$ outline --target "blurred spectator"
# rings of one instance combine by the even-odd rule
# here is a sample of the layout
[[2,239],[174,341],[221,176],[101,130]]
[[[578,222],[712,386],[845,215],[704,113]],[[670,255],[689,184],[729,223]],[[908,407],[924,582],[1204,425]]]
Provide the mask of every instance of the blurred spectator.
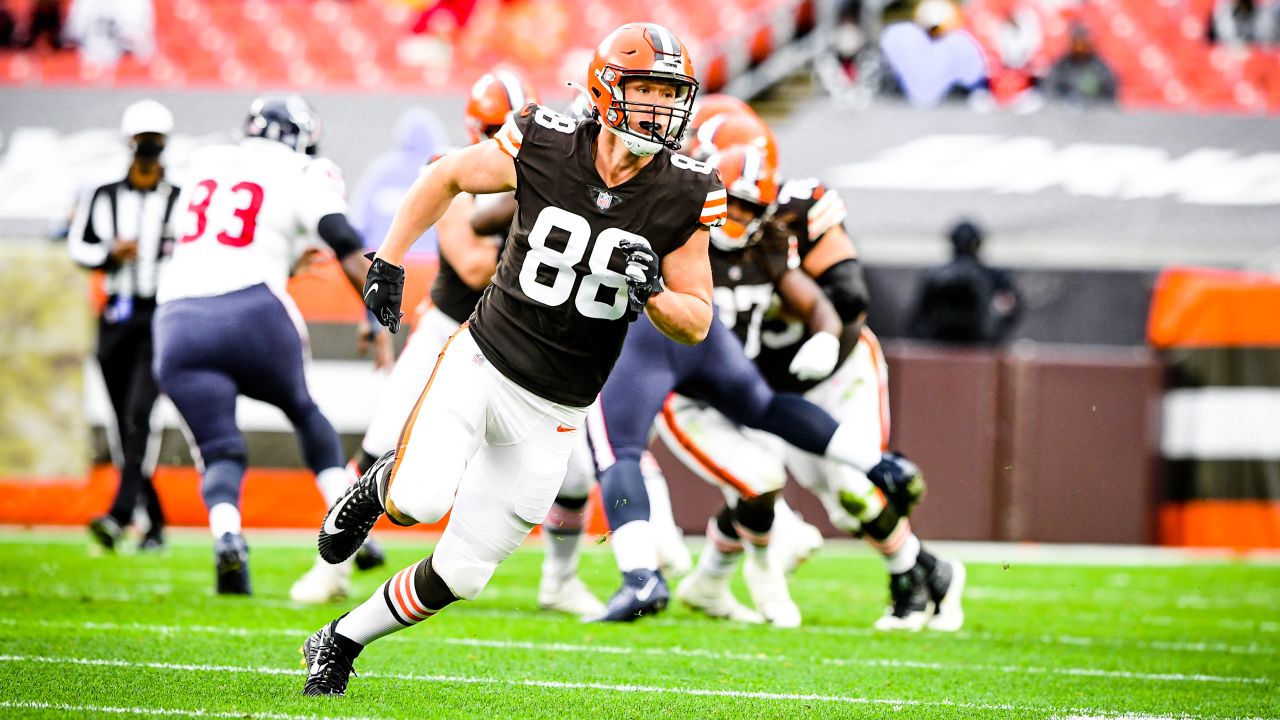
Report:
[[994,72],[991,80],[992,90],[1002,104],[1012,104],[1020,110],[1038,109],[1043,103],[1036,88],[1037,73],[1034,63],[1044,45],[1044,34],[1039,14],[1027,3],[1014,1],[999,16],[995,31],[995,49],[1000,67]]
[[885,28],[879,40],[883,54],[904,94],[912,104],[922,107],[937,106],[954,88],[966,93],[986,90],[988,75],[987,65],[980,44],[963,26],[959,8],[949,0],[925,0],[917,6],[913,22],[897,22]]
[[33,49],[42,36],[46,38],[50,46],[55,50],[63,49],[62,33],[63,27],[62,12],[59,0],[36,0],[32,5],[25,38],[22,43],[22,49]]
[[122,135],[134,154],[125,178],[102,186],[87,195],[77,210],[68,239],[69,254],[83,267],[104,271],[107,301],[99,320],[97,357],[115,416],[120,482],[109,512],[93,520],[89,526],[94,539],[109,550],[115,549],[141,500],[150,521],[140,549],[162,549],[164,518],[145,459],[151,439],[151,416],[159,391],[152,369],[153,351],[152,328],[157,282],[174,243],[170,218],[179,189],[166,179],[161,157],[174,120],[169,110],[155,100],[144,100],[128,106],[121,121]]
[[1239,47],[1256,44],[1270,45],[1280,41],[1280,3],[1274,2],[1260,4],[1254,0],[1219,0],[1214,9],[1208,29],[1208,40],[1213,43]]
[[[396,132],[396,148],[375,158],[360,180],[353,194],[351,205],[351,216],[355,226],[372,247],[377,247],[385,237],[395,213],[409,188],[417,179],[425,163],[446,147],[447,133],[437,116],[426,108],[412,108],[404,113],[399,120]],[[429,241],[413,248],[414,252],[435,251],[434,230],[427,232]]]
[[978,255],[984,235],[975,224],[966,220],[955,225],[950,232],[950,241],[953,247],[953,259],[946,265],[929,271],[922,277],[915,304],[909,320],[908,334],[914,338],[961,344],[990,345],[1003,341],[1015,326],[1021,311],[1021,296],[1011,276],[1005,271],[984,265]]
[[1114,104],[1117,94],[1117,82],[1113,71],[1097,54],[1087,29],[1083,25],[1077,24],[1072,27],[1069,50],[1050,70],[1044,82],[1044,89],[1049,98],[1067,102],[1073,106],[1082,107],[1099,104]]
[[14,36],[16,23],[13,15],[4,1],[0,0],[0,48],[8,48],[14,44]]
[[73,0],[68,16],[66,32],[68,38],[77,43],[85,60],[103,66],[114,66],[126,51],[143,61],[149,60],[154,53],[155,47],[154,9],[151,0]]

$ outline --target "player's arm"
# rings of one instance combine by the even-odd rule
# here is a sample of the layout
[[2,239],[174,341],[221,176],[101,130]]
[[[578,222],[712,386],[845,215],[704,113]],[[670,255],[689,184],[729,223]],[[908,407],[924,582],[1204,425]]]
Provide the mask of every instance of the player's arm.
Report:
[[448,209],[436,224],[440,254],[454,269],[465,284],[473,290],[483,290],[490,282],[496,269],[498,256],[498,246],[491,237],[477,234],[472,227],[472,217],[475,205],[474,197],[461,193],[453,200]]
[[363,243],[361,235],[350,222],[345,213],[331,213],[322,217],[318,222],[317,233],[320,237],[333,251],[347,280],[356,290],[358,294],[362,291],[371,262],[362,255]]
[[682,344],[691,345],[702,341],[708,334],[712,319],[712,276],[708,254],[709,234],[705,228],[700,228],[693,233],[685,244],[662,259],[661,268],[664,291],[651,296],[645,306],[648,317],[663,334]]
[[837,224],[826,231],[804,259],[801,266],[805,273],[814,278],[841,318],[847,324],[865,321],[869,303],[869,294],[862,265],[858,258],[856,249],[842,225]]
[[475,234],[482,236],[506,235],[517,210],[517,204],[514,194],[503,194],[493,198],[482,207],[480,203],[476,203],[476,207],[471,216],[470,225]]
[[787,308],[803,321],[807,329],[812,333],[826,333],[838,338],[843,328],[840,316],[831,302],[812,278],[800,269],[791,269],[782,274],[776,284],[777,291]]
[[448,153],[429,165],[410,189],[393,219],[387,235],[375,257],[395,266],[401,265],[408,249],[426,230],[440,220],[455,197],[462,192],[477,194],[504,192],[515,189],[517,179],[515,161],[493,139]]

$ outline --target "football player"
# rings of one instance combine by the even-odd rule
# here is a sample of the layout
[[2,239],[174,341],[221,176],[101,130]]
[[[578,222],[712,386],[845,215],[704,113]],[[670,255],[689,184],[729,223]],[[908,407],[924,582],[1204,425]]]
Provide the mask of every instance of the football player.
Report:
[[403,429],[397,450],[383,456],[331,509],[319,534],[320,554],[335,563],[351,557],[382,513],[400,525],[434,522],[453,512],[434,553],[397,573],[362,604],[305,639],[302,650],[308,669],[305,694],[343,695],[356,658],[369,642],[425,620],[456,600],[476,598],[499,565],[546,516],[559,489],[587,410],[612,370],[632,318],[641,315],[678,343],[696,344],[706,336],[712,317],[707,228],[725,220],[725,191],[711,168],[674,153],[687,125],[697,86],[688,52],[672,32],[656,24],[632,22],[602,40],[588,69],[588,86],[600,121],[584,124],[535,103],[525,107],[490,140],[444,155],[417,181],[402,204],[369,272],[364,294],[367,307],[394,332],[399,324],[405,250],[439,219],[457,194],[515,191],[518,211],[494,279],[468,320],[445,345]]
[[[304,458],[328,503],[338,499],[354,479],[344,466],[338,435],[312,399],[303,376],[308,344],[304,325],[284,287],[294,263],[317,238],[333,249],[349,282],[359,291],[370,263],[361,256],[362,240],[347,219],[342,178],[332,162],[314,159],[307,152],[319,139],[319,121],[307,101],[296,95],[259,97],[252,103],[240,144],[199,149],[190,160],[189,183],[176,201],[174,223],[177,240],[170,266],[157,291],[155,376],[162,390],[174,403],[190,431],[202,477],[201,490],[215,542],[216,590],[225,594],[249,594],[248,549],[241,532],[240,493],[247,460],[245,442],[236,424],[236,396],[244,395],[281,408],[297,432]],[[350,565],[320,565],[313,572],[325,572],[338,595],[349,583]]]
[[[829,340],[790,313],[770,311],[762,326],[749,326],[755,337],[738,332],[771,386],[781,392],[801,393],[856,431],[851,438],[867,454],[887,447],[889,432],[887,370],[877,338],[865,326],[869,298],[857,252],[843,225],[848,210],[837,194],[812,178],[785,181],[766,222],[755,230],[761,249],[793,247],[791,262],[816,281],[841,316],[842,331]],[[728,420],[709,408],[700,408],[685,401],[671,404],[658,422],[659,433],[682,460],[703,477],[714,481],[727,472],[749,486],[784,478],[787,471],[822,501],[834,526],[863,538],[884,557],[890,577],[890,604],[875,626],[883,630],[959,630],[964,623],[961,602],[966,572],[961,562],[939,559],[924,549],[906,519],[923,488],[893,498],[880,491],[860,471],[784,445],[776,437],[748,430],[733,431]],[[728,591],[724,568],[732,566],[734,547],[726,523],[708,530],[710,540],[696,570],[677,589],[677,596],[697,609],[700,598],[721,596]],[[794,364],[816,341],[838,348],[836,371],[818,377],[803,377],[793,372]],[[781,565],[794,562],[795,553],[777,541],[795,542],[776,533],[769,551]],[[712,233],[713,267],[728,234],[724,228]],[[723,275],[716,273],[718,306],[737,298],[721,291]],[[715,148],[716,134],[705,133],[699,146],[703,152]],[[750,562],[743,567],[749,589],[757,587]],[[745,131],[750,123],[721,124],[722,131],[740,125]],[[750,146],[768,143],[772,136],[761,135]],[[776,506],[779,520],[787,515],[782,502]]]
[[[662,610],[670,597],[665,578],[659,571],[649,505],[641,462],[654,421],[672,390],[709,403],[737,424],[764,430],[808,451],[869,473],[887,487],[906,486],[918,471],[902,458],[867,451],[851,437],[858,429],[840,424],[821,408],[795,394],[775,393],[752,363],[726,321],[715,318],[705,342],[691,349],[673,344],[641,318],[626,339],[617,366],[588,417],[588,428],[616,558],[624,580],[599,621],[627,621]],[[729,521],[760,550],[755,555],[762,570],[747,577],[759,585],[753,591],[764,618],[777,625],[799,625],[799,612],[787,591],[784,574],[765,552],[774,520],[773,501],[778,487],[750,490],[759,500],[737,504]],[[812,280],[802,273],[773,272],[773,276],[821,332],[796,359],[797,372],[817,377],[835,368],[837,347],[828,341],[839,328],[839,317]],[[724,224],[736,238],[758,221],[777,171],[767,158],[777,155],[749,146],[752,165],[739,195],[754,193],[757,199],[742,204],[743,213]],[[772,284],[741,291],[764,303],[772,297]],[[750,617],[721,598],[725,616]],[[727,201],[727,207],[736,207],[743,201]]]
[[[413,333],[379,396],[371,423],[351,464],[360,476],[369,470],[378,457],[396,448],[401,430],[421,390],[421,378],[429,374],[443,345],[470,315],[493,276],[516,209],[513,192],[476,196],[464,192],[456,196],[435,227],[439,243],[439,267],[428,297],[417,312]],[[577,559],[590,482],[577,481],[558,497],[543,525],[547,536],[546,566],[538,597],[540,607],[584,616],[598,613],[603,606],[581,581],[577,572]],[[492,138],[517,111],[540,98],[530,81],[514,68],[499,67],[481,76],[472,86],[465,112],[468,136],[472,145]],[[583,465],[579,451],[571,468]],[[569,478],[582,478],[582,473],[570,470]],[[356,555],[357,565],[370,541]]]

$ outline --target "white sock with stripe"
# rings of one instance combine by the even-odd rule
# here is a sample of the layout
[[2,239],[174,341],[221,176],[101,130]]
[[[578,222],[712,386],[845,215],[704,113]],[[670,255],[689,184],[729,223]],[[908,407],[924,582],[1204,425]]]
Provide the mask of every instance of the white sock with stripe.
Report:
[[576,576],[578,571],[581,545],[581,537],[585,520],[585,504],[579,508],[567,508],[555,502],[542,525],[545,541],[545,552],[542,570],[543,577],[551,578],[560,583],[566,582]]
[[706,535],[707,541],[698,559],[698,572],[717,579],[724,579],[731,575],[743,553],[743,544],[740,539],[730,537],[720,530],[714,517],[709,520]]
[[361,645],[365,645],[384,636],[416,624],[435,614],[436,610],[427,609],[425,605],[419,598],[414,585],[414,576],[419,566],[428,561],[424,559],[403,569],[377,589],[372,596],[341,619],[335,629],[337,633]]
[[909,571],[916,563],[921,547],[921,543],[910,527],[909,521],[903,519],[884,541],[876,541],[868,537],[867,542],[881,554],[885,561],[888,571],[892,574],[898,574]]

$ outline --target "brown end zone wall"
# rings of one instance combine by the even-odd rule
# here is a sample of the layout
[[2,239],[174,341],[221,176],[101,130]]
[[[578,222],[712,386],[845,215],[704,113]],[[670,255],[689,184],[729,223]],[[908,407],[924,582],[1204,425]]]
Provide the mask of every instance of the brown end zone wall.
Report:
[[[1161,395],[1161,367],[1155,355],[1145,350],[1032,344],[1008,351],[958,350],[899,341],[884,343],[891,374],[892,444],[921,465],[929,484],[928,495],[912,520],[923,537],[935,539],[1121,543],[1157,542],[1159,404]],[[709,513],[719,506],[719,493],[686,471],[659,446],[658,457],[668,474],[678,522],[689,533],[702,533]],[[818,502],[792,483],[785,496],[806,518],[836,536]]]

